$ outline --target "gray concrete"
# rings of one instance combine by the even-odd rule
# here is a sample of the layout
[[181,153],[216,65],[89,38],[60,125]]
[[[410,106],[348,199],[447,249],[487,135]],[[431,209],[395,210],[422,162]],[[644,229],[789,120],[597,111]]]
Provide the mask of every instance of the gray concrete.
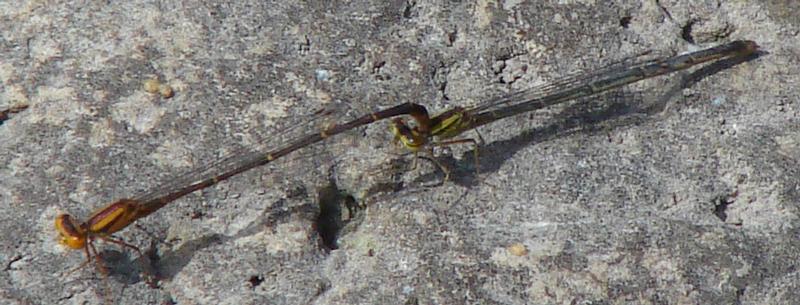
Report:
[[[553,1],[549,3],[477,1],[389,1],[353,2],[303,1],[295,4],[242,1],[232,5],[194,2],[89,1],[52,4],[7,1],[0,4],[0,109],[28,105],[0,126],[0,304],[595,304],[800,304],[798,219],[800,135],[798,9],[780,1],[642,1]],[[57,243],[52,218],[65,211],[84,219],[95,209],[115,200],[189,181],[179,175],[231,153],[275,147],[293,136],[406,101],[420,102],[437,111],[480,103],[500,94],[545,84],[572,72],[586,70],[650,50],[659,55],[689,51],[738,39],[756,40],[766,52],[760,58],[702,76],[688,72],[644,82],[594,98],[517,116],[480,128],[479,170],[476,176],[472,146],[437,148],[437,160],[451,171],[451,180],[433,187],[443,176],[429,161],[414,162],[393,144],[385,122],[373,124],[178,200],[127,229],[114,235],[141,248],[150,259],[112,245],[97,242],[108,270],[106,277],[93,265],[68,273],[85,259],[81,251],[68,251]],[[336,207],[343,195],[350,194],[362,208],[328,215],[332,224],[315,225],[320,203]],[[316,228],[340,225],[336,250],[326,250]],[[149,78],[174,89],[172,98],[144,90]],[[336,109],[332,115],[312,117],[317,109]],[[143,270],[159,279],[149,284]]]

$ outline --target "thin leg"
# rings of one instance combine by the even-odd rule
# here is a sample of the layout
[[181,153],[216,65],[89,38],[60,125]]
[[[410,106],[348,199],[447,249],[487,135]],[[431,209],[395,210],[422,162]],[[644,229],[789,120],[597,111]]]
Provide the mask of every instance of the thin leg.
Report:
[[474,148],[474,157],[475,165],[476,177],[479,177],[479,162],[478,147],[478,143],[475,139],[469,138],[465,138],[467,139],[462,139],[454,140],[432,143],[432,146],[446,146],[462,144],[467,143],[471,143]]
[[146,282],[153,287],[157,277],[152,275],[149,271],[150,267],[144,263],[144,259],[146,258],[139,248],[135,246],[118,239],[113,238],[109,236],[101,236],[99,238],[106,242],[113,243],[119,245],[122,249],[129,248],[135,250],[139,256],[140,263],[142,268],[142,272],[146,275],[145,283]]
[[431,143],[428,147],[429,149],[425,151],[430,156],[418,156],[415,152],[415,157],[414,162],[416,165],[416,158],[425,159],[430,161],[444,173],[445,177],[441,182],[433,185],[427,187],[433,187],[441,185],[450,180],[450,170],[444,165],[437,160],[433,153],[433,147],[439,147],[469,143],[473,144],[474,148],[474,155],[476,175],[479,177],[479,166],[478,145],[476,140],[469,138],[465,138],[467,139],[462,139],[446,141]]
[[167,241],[159,240],[160,238],[151,232],[141,225],[137,223],[134,223],[134,226],[145,233],[151,240],[154,240],[162,243],[170,247],[174,246],[173,245]]
[[90,249],[89,252],[95,257],[95,261],[97,268],[103,276],[104,279],[107,279],[107,276],[109,272],[107,267],[103,264],[103,260],[100,254],[96,249],[93,244],[93,242],[88,244]]
[[414,157],[412,159],[412,166],[411,171],[415,171],[416,170],[418,165],[417,160],[419,157],[419,155],[417,151],[416,151],[414,152],[413,153]]
[[94,238],[91,238],[88,247],[95,258],[96,265],[102,276],[102,280],[104,284],[105,293],[102,296],[105,304],[114,304],[112,287],[110,281],[108,277],[109,272],[107,267],[103,264],[103,260],[100,254],[96,249],[93,244]]
[[485,140],[482,137],[479,131],[480,130],[474,129],[475,133],[476,134],[478,139],[477,141],[478,145],[482,145],[481,146],[485,144]]
[[428,156],[418,156],[415,158],[423,159],[427,160],[431,162],[438,168],[443,172],[444,176],[443,180],[437,183],[430,185],[424,186],[427,187],[435,187],[443,185],[446,181],[449,181],[450,173],[449,169],[438,161],[433,155],[432,152],[429,152]]
[[98,238],[99,238],[105,242],[113,243],[119,245],[124,251],[124,248],[130,248],[136,251],[139,255],[139,256],[143,256],[143,255],[139,248],[133,245],[127,243],[121,240],[113,238],[109,236],[98,236]]
[[91,240],[87,240],[87,242],[85,246],[84,247],[84,251],[86,256],[86,260],[78,266],[68,271],[63,276],[65,277],[76,271],[81,269],[87,265],[92,262],[93,255],[91,254],[90,249],[90,245],[93,249],[92,242],[94,242],[90,239]]
[[476,129],[476,133],[478,137],[478,141],[470,138],[452,141],[444,142],[446,146],[447,145],[466,143],[468,142],[473,144],[474,148],[473,153],[476,178],[479,183],[482,182],[493,187],[497,188],[496,186],[483,180],[480,175],[479,150],[480,146],[485,143],[479,132]]

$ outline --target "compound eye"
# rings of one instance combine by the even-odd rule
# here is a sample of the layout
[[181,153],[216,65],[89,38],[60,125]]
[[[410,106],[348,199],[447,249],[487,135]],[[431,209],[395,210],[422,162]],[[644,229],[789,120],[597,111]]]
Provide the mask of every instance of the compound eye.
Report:
[[56,216],[55,223],[56,230],[61,234],[60,243],[72,249],[80,249],[84,247],[86,242],[86,235],[84,231],[71,215],[64,214]]

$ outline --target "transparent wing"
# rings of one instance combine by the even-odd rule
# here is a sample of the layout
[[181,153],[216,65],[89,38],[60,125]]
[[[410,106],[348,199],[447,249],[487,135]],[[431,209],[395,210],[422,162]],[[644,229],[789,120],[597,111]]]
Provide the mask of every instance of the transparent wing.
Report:
[[136,195],[133,199],[142,203],[148,203],[153,202],[197,182],[210,179],[230,170],[255,164],[266,159],[268,153],[276,148],[285,146],[306,134],[321,131],[325,123],[334,121],[339,112],[330,108],[324,108],[280,128],[274,128],[252,144],[232,150],[221,157],[203,165],[194,168],[175,177],[170,178],[156,187]]

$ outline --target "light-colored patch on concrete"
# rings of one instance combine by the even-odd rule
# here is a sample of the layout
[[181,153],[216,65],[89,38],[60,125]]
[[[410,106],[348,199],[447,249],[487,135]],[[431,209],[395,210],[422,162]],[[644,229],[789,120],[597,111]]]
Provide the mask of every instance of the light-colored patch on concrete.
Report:
[[150,94],[143,91],[135,91],[132,95],[121,98],[118,102],[113,105],[111,110],[115,121],[124,123],[137,132],[143,134],[150,132],[160,121],[167,112],[163,107],[154,102],[155,98]]

